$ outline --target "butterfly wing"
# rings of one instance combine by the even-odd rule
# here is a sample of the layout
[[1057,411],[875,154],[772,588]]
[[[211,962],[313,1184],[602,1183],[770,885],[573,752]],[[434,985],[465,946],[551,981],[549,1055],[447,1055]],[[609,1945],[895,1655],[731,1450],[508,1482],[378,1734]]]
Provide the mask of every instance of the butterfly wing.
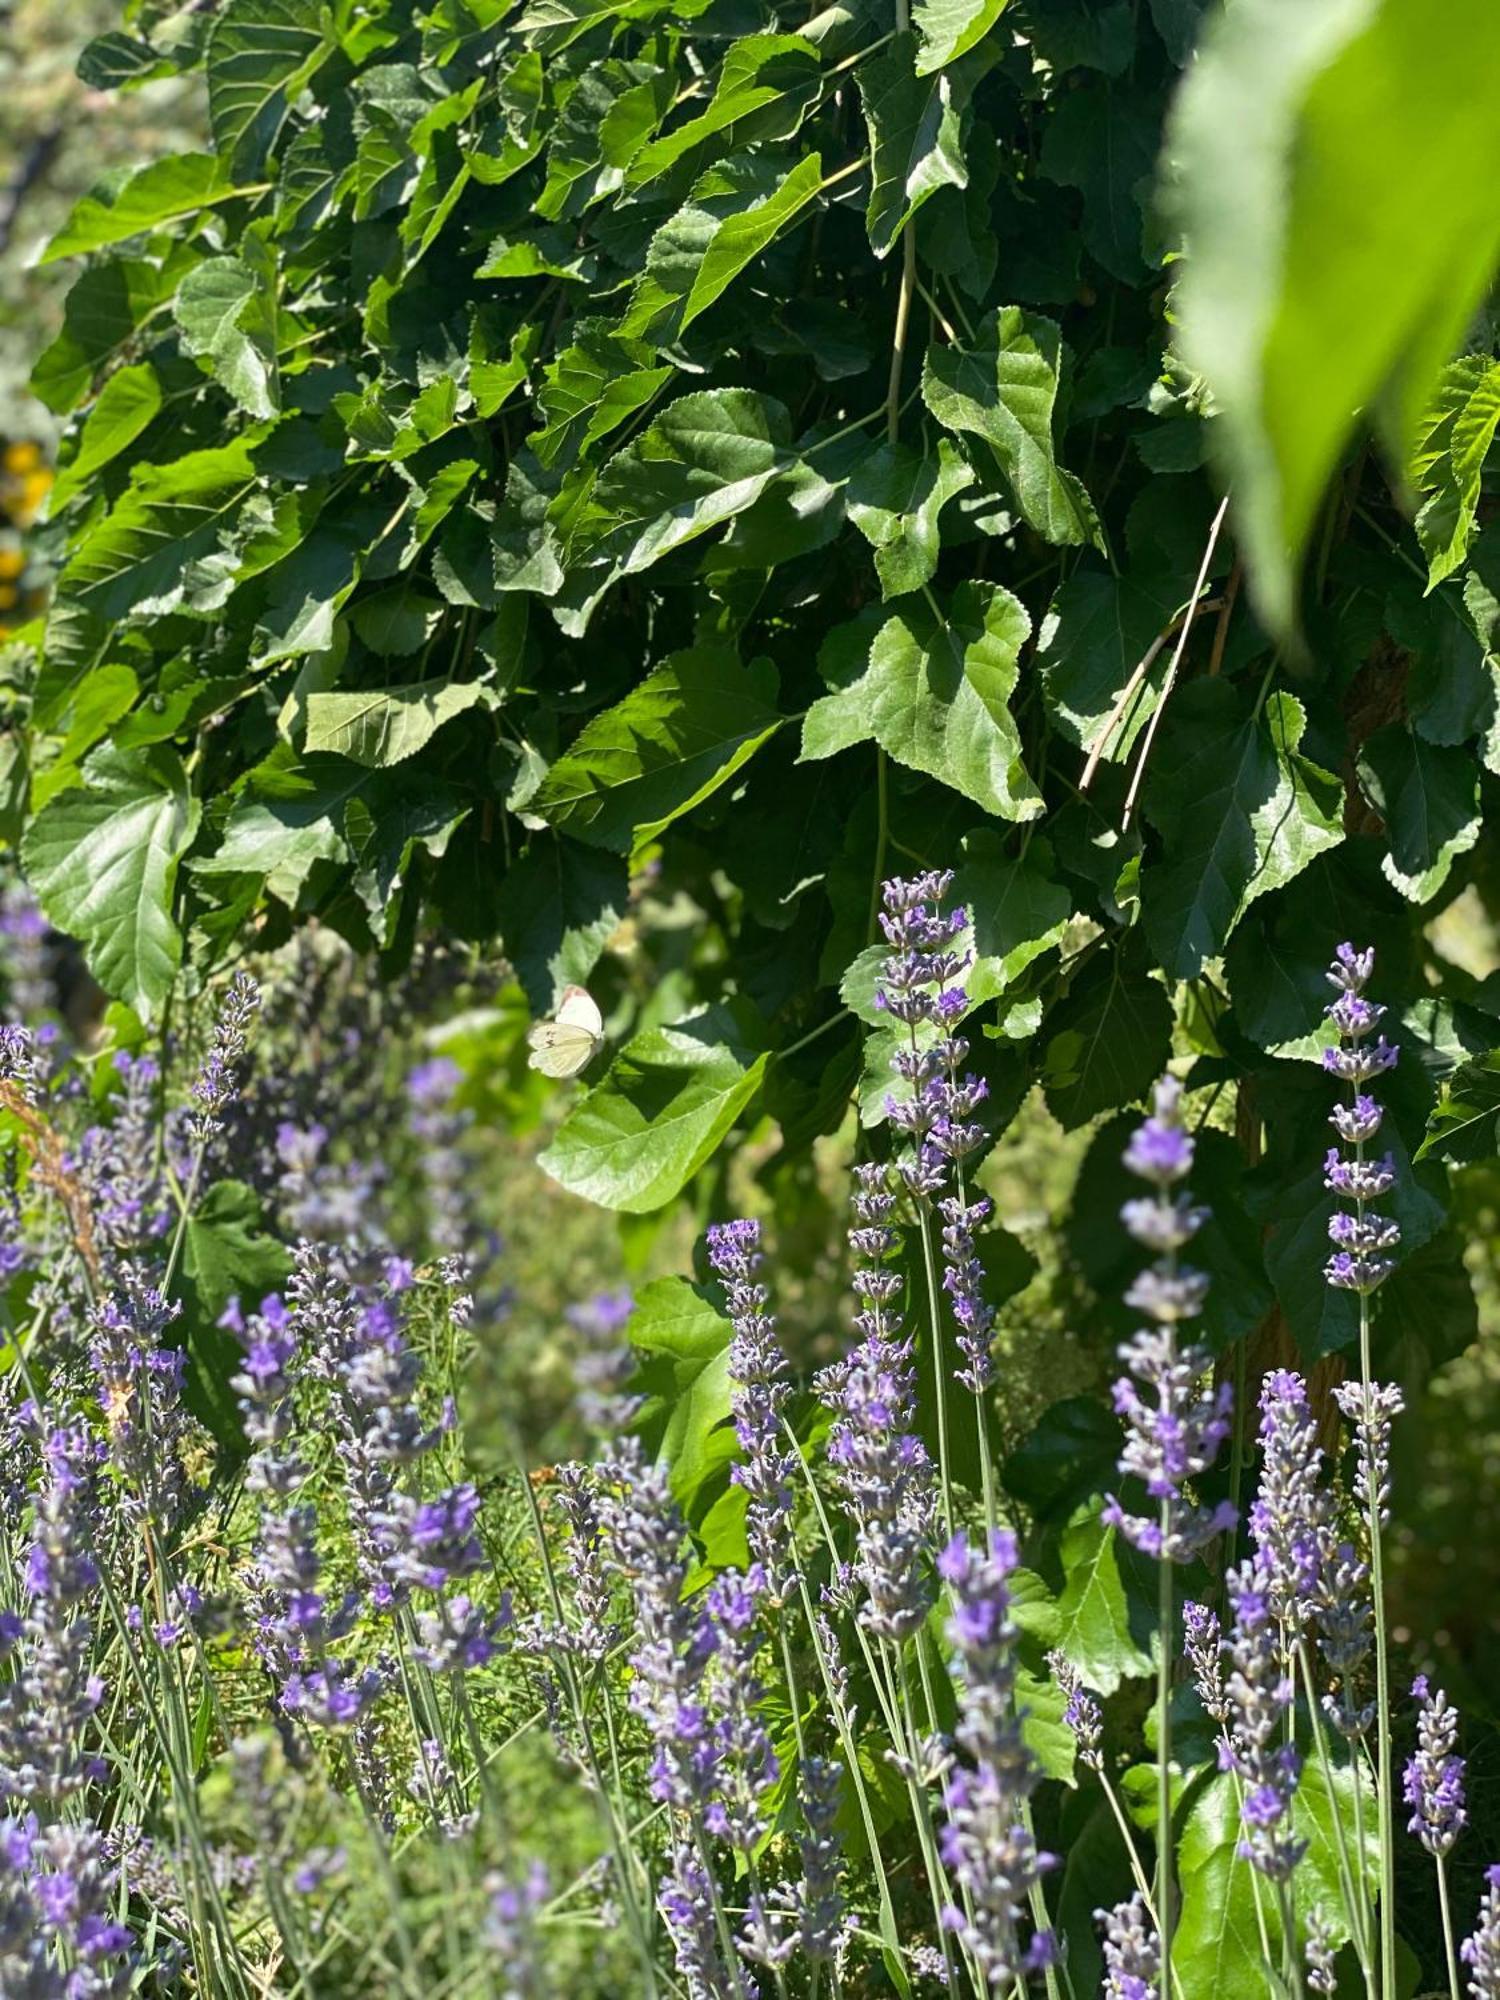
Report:
[[564,1080],[577,1075],[594,1056],[603,1039],[603,1020],[596,1003],[583,987],[571,986],[565,989],[555,1018],[534,1024],[528,1031],[529,1066],[550,1077]]
[[603,1020],[599,1007],[584,987],[569,984],[564,990],[555,1018],[560,1025],[580,1028],[596,1041],[603,1040]]

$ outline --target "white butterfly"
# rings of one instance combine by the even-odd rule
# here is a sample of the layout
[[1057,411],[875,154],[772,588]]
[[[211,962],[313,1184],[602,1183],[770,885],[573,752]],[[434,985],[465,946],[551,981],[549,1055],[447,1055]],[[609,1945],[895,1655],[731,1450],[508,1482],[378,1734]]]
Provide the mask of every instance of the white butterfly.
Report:
[[563,1079],[578,1075],[594,1057],[603,1042],[603,1018],[596,1003],[584,988],[572,984],[565,989],[554,1018],[532,1024],[526,1037],[530,1049],[529,1066],[548,1076]]

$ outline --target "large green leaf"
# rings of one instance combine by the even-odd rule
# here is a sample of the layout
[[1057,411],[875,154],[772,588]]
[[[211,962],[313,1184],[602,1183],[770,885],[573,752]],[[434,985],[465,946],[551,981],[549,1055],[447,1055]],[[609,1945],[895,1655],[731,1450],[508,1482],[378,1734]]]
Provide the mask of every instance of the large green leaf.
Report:
[[924,366],[922,393],[928,409],[947,429],[980,437],[991,447],[1027,522],[1052,543],[1073,544],[1100,540],[1100,529],[1094,509],[1080,482],[1057,463],[1052,429],[1061,368],[1061,334],[1054,321],[1011,305],[990,316],[980,338],[968,346],[929,346]]
[[[1238,1852],[1242,1834],[1236,1783],[1231,1774],[1215,1774],[1195,1797],[1180,1836],[1181,1911],[1172,1964],[1187,1993],[1211,1993],[1227,2000],[1263,2000],[1280,1960],[1280,1925],[1276,1893]],[[1335,1767],[1331,1789],[1320,1762],[1309,1752],[1293,1804],[1293,1825],[1308,1849],[1292,1876],[1293,1902],[1299,1925],[1315,1914],[1335,1948],[1352,1935],[1342,1887],[1345,1866],[1358,1881],[1360,1853],[1366,1856],[1365,1894],[1373,1894],[1378,1878],[1379,1816],[1368,1784],[1359,1793],[1365,1833],[1361,1841],[1353,1778],[1346,1765]],[[1268,1973],[1261,1941],[1261,1920],[1273,1954]]]
[[713,1006],[670,1026],[643,1030],[616,1057],[604,1079],[572,1107],[539,1163],[561,1186],[604,1207],[634,1213],[650,1212],[671,1200],[712,1154],[757,1093],[769,1057],[751,1049],[736,1019],[724,1008]]
[[552,1012],[565,986],[585,983],[627,910],[628,874],[620,858],[588,849],[575,840],[544,835],[532,841],[526,853],[507,872],[497,902],[500,938],[507,958],[537,1015]]
[[1101,1518],[1102,1502],[1094,1498],[1081,1507],[1061,1531],[1056,1550],[1063,1577],[1062,1590],[1055,1595],[1027,1572],[1018,1596],[1017,1618],[1022,1630],[1064,1653],[1088,1686],[1103,1695],[1113,1694],[1125,1680],[1153,1672],[1157,1645],[1154,1616],[1141,1594],[1134,1553]]
[[147,260],[122,258],[93,261],[68,292],[61,331],[37,359],[30,378],[31,391],[51,410],[60,413],[74,409],[87,394],[96,374],[119,353],[141,324],[170,296],[176,278],[169,268]]
[[369,783],[369,772],[340,758],[315,758],[304,767],[284,753],[253,773],[251,785],[236,801],[225,824],[221,844],[212,855],[193,861],[195,875],[260,875],[281,900],[294,904],[316,862],[347,858],[348,846],[341,827],[347,803]]
[[238,405],[252,417],[271,417],[280,409],[275,297],[267,288],[267,274],[237,255],[207,258],[184,277],[173,310],[183,336],[183,351],[206,362],[210,372]]
[[728,651],[702,646],[664,660],[620,703],[595,718],[551,769],[532,803],[536,812],[575,837],[623,854],[640,849],[731,779],[784,721],[774,705],[776,675],[764,659],[743,667]]
[[1020,738],[1008,704],[1016,683],[1019,652],[1030,631],[1029,619],[1019,601],[997,584],[963,584],[954,593],[946,617],[930,602],[918,598],[883,615],[868,614],[834,634],[820,664],[837,691],[812,704],[803,723],[802,758],[815,761],[872,738],[900,763],[931,775],[1004,819],[1028,819],[1041,810],[1041,799],[1022,761]]
[[141,167],[112,192],[86,195],[75,207],[62,229],[51,239],[43,255],[43,263],[121,242],[238,197],[229,162],[210,153],[176,154]]
[[995,27],[1009,0],[917,0],[911,17],[922,42],[916,64],[917,75],[925,76],[955,61],[984,39]]
[[669,344],[721,296],[745,267],[785,230],[818,194],[822,178],[821,159],[812,153],[786,172],[760,159],[727,161],[709,170],[695,186],[687,204],[658,229],[619,333],[626,338],[645,338],[660,346]]
[[789,419],[781,405],[742,388],[691,393],[668,406],[639,438],[615,455],[599,474],[587,508],[569,540],[570,559],[583,558],[602,571],[589,603],[615,578],[646,570],[689,541],[724,524],[753,504],[780,470],[788,466]]
[[1181,339],[1188,361],[1208,378],[1221,416],[1214,428],[1235,495],[1235,516],[1262,613],[1280,630],[1293,620],[1295,566],[1356,413],[1384,398],[1390,427],[1408,444],[1440,368],[1459,340],[1500,256],[1500,209],[1491,192],[1500,174],[1500,123],[1490,113],[1500,86],[1500,13],[1486,0],[1452,0],[1439,21],[1423,0],[1335,0],[1312,8],[1297,0],[1245,0],[1219,15],[1179,96],[1167,154],[1190,253],[1178,292]]
[[59,930],[78,939],[100,984],[148,1021],[157,1017],[182,959],[183,939],[175,919],[173,894],[178,866],[197,829],[200,807],[190,792],[180,759],[165,745],[137,751],[97,750],[84,765],[84,786],[59,795],[34,819],[22,843],[22,860],[28,879],[48,919]]
[[1474,846],[1481,829],[1478,767],[1468,750],[1429,743],[1407,724],[1397,722],[1378,730],[1363,746],[1358,765],[1362,786],[1384,820],[1389,849],[1383,864],[1388,879],[1408,898],[1424,903],[1442,887],[1457,856]]
[[919,76],[914,63],[915,37],[906,30],[896,36],[887,49],[863,62],[855,73],[870,136],[871,184],[866,220],[870,243],[877,255],[885,255],[920,208],[943,186],[965,188],[969,178],[961,141],[961,119],[947,75]]
[[1463,1063],[1444,1084],[1442,1095],[1429,1120],[1428,1131],[1415,1157],[1419,1160],[1433,1156],[1461,1163],[1500,1157],[1500,1051],[1493,1051]]
[[711,1293],[679,1277],[652,1280],[640,1290],[625,1335],[641,1360],[631,1388],[647,1398],[638,1421],[649,1448],[654,1448],[659,1462],[667,1466],[674,1500],[692,1518],[700,1490],[733,1460],[737,1447],[731,1417],[731,1391],[727,1365],[731,1328]]
[[58,473],[52,488],[52,507],[59,508],[86,482],[129,447],[161,411],[162,403],[161,382],[152,366],[145,362],[121,368],[106,381],[80,432],[73,457]]
[[1067,1130],[1074,1129],[1102,1113],[1142,1099],[1166,1066],[1171,1052],[1172,1010],[1164,990],[1152,980],[1129,974],[1122,965],[1102,956],[1079,976],[1065,996],[1047,1015],[1043,1025],[1042,1082],[1049,1108]]
[[242,438],[231,444],[195,452],[164,466],[142,466],[112,511],[83,537],[58,581],[59,595],[106,619],[123,616],[127,611],[162,613],[176,608],[182,599],[187,566],[214,552],[257,482],[250,441]]
[[949,439],[940,438],[935,452],[921,453],[906,445],[886,443],[860,460],[847,481],[846,500],[849,517],[872,547],[883,598],[888,599],[919,588],[935,576],[941,543],[939,518],[945,504],[974,483],[974,471]]
[[[1162,586],[1082,568],[1063,582],[1041,627],[1037,657],[1043,672],[1047,706],[1062,734],[1089,752],[1099,746],[1106,761],[1125,759],[1154,711],[1167,664],[1161,647],[1153,670],[1137,681],[1128,701],[1124,693],[1171,618],[1174,608]],[[1103,740],[1104,725],[1115,718],[1108,740]]]
[[1250,900],[1281,887],[1324,850],[1342,840],[1343,789],[1341,781],[1307,760],[1298,750],[1306,724],[1303,708],[1291,695],[1274,694],[1263,708],[1246,689],[1212,678],[1179,690],[1156,749],[1146,800],[1148,813],[1164,837],[1164,853],[1141,869],[1141,904],[1147,935],[1162,966],[1174,978],[1192,978],[1221,950]]
[[1434,400],[1425,413],[1409,469],[1412,484],[1425,495],[1414,525],[1429,562],[1429,587],[1437,585],[1463,563],[1477,530],[1482,470],[1500,422],[1500,363],[1488,355],[1464,355],[1444,368]]
[[971,1002],[978,1003],[1005,992],[1040,955],[1059,942],[1073,907],[1070,893],[1050,872],[1052,849],[1044,838],[1029,838],[1020,854],[1006,854],[1005,849],[1015,844],[996,829],[987,826],[964,837],[953,887],[954,900],[971,912],[975,963],[965,983]]
[[309,78],[330,51],[324,41],[319,0],[233,0],[216,15],[209,37],[206,58],[210,119],[218,153],[257,171],[282,131],[290,96]]
[[367,768],[386,768],[403,762],[421,750],[443,724],[484,701],[489,691],[480,682],[419,682],[385,689],[356,692],[312,691],[307,697],[306,751],[335,753]]
[[628,187],[644,187],[672,168],[710,148],[719,156],[752,138],[787,138],[796,130],[819,82],[820,56],[814,44],[798,35],[752,34],[732,44],[721,62],[710,103],[702,113],[640,148],[625,172]]

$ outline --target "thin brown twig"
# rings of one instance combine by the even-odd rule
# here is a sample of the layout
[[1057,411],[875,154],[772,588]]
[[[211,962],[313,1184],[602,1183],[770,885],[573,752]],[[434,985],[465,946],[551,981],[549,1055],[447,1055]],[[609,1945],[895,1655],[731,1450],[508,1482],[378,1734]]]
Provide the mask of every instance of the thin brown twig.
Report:
[[[1190,604],[1179,610],[1156,637],[1130,676],[1091,746],[1080,784],[1080,790],[1087,790],[1126,709],[1165,646],[1179,630],[1184,620],[1193,615],[1194,606]],[[1196,608],[1204,613],[1222,610],[1222,599],[1212,599]]]
[[1216,677],[1220,671],[1227,641],[1228,627],[1242,578],[1243,568],[1241,559],[1236,557],[1230,572],[1220,607],[1219,617],[1207,670],[1208,677]]
[[1156,731],[1178,673],[1230,499],[1226,493],[1213,518],[1188,612],[1180,629],[1176,646],[1154,710],[1146,729],[1121,818],[1121,831],[1127,829],[1138,797]]

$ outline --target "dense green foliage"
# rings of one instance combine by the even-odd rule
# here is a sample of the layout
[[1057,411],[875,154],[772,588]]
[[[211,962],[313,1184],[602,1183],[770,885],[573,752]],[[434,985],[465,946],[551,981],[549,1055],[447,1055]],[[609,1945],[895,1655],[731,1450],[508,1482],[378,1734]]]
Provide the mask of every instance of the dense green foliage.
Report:
[[[1494,530],[1484,530],[1483,467],[1500,402],[1486,328],[1428,390],[1491,261],[1492,217],[1423,262],[1407,254],[1429,213],[1392,200],[1363,247],[1400,275],[1362,317],[1363,350],[1327,341],[1327,316],[1357,282],[1336,256],[1341,216],[1381,162],[1337,138],[1398,64],[1430,94],[1458,58],[1399,6],[1330,9],[1315,49],[1272,34],[1283,8],[1242,7],[1179,98],[1161,195],[1152,174],[1196,24],[1190,4],[918,6],[909,29],[843,6],[793,26],[768,8],[376,6],[244,0],[188,18],[144,5],[82,58],[90,82],[128,87],[202,67],[214,145],[118,176],[79,204],[47,254],[87,258],[33,386],[72,425],[54,510],[55,600],[40,650],[11,664],[30,729],[12,741],[9,832],[52,921],[82,939],[105,986],[148,1018],[235,950],[249,923],[270,939],[312,912],[398,966],[427,926],[507,954],[534,1008],[599,969],[627,1048],[565,1123],[547,1161],[564,1185],[625,1212],[660,1208],[732,1130],[769,1114],[794,1160],[860,1090],[863,983],[842,971],[870,934],[871,884],[897,863],[960,861],[959,893],[979,910],[986,1065],[999,1124],[1034,1081],[1069,1128],[1137,1099],[1184,1031],[1206,1080],[1251,1079],[1273,1158],[1313,1158],[1286,1062],[1314,1046],[1329,939],[1370,935],[1427,1051],[1401,1106],[1413,1150],[1443,1072],[1493,1043],[1492,1000],[1434,958],[1420,934],[1430,909],[1486,878],[1477,839],[1496,749]],[[1349,1337],[1317,1276],[1321,1219],[1311,1183],[1265,1199],[1266,1242],[1235,1245],[1232,1333],[1278,1305],[1310,1354]],[[1420,507],[1414,539],[1377,460],[1347,434],[1353,403],[1386,392],[1386,436],[1405,439]],[[1442,1273],[1441,1141],[1408,1198],[1407,1239]],[[1173,358],[1174,216],[1189,224],[1186,344],[1214,387]],[[1267,191],[1252,239],[1235,235],[1234,181],[1252,159]],[[1454,218],[1479,215],[1484,177],[1452,171]],[[1450,170],[1472,137],[1459,122],[1426,149]],[[1212,455],[1245,494],[1225,515],[1203,461]],[[1295,599],[1289,559],[1310,533],[1316,555]],[[1424,1330],[1447,1350],[1463,1337],[1461,1311]],[[1494,66],[1493,21],[1460,59]],[[878,1035],[864,1115],[881,1117]]]

